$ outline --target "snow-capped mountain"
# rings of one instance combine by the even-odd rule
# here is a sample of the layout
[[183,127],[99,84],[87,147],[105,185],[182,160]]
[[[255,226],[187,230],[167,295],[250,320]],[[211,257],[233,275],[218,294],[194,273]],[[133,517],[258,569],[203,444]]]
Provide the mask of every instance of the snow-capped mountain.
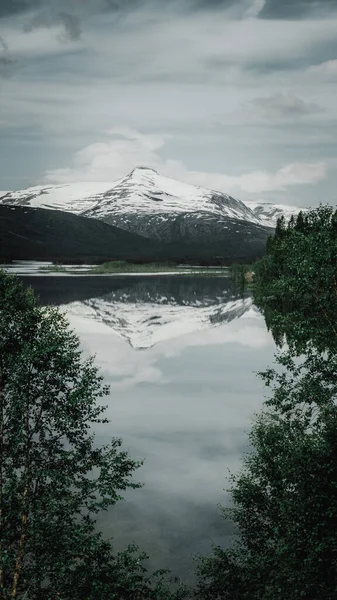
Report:
[[293,206],[287,205],[275,204],[266,202],[258,201],[245,201],[245,203],[254,213],[259,220],[266,226],[275,228],[277,220],[281,215],[285,216],[286,222],[293,216],[296,217],[300,211],[304,212],[310,209],[305,208],[301,208]]
[[126,224],[124,228],[128,228],[128,215],[136,214],[140,217],[157,215],[160,222],[167,219],[166,215],[179,215],[196,212],[200,213],[200,219],[210,217],[238,219],[269,227],[275,227],[277,217],[283,214],[288,218],[300,211],[298,207],[251,201],[241,202],[224,193],[181,182],[159,175],[155,170],[144,167],[137,167],[125,177],[114,182],[91,182],[38,186],[11,192],[0,192],[0,204],[14,204],[49,209],[55,209],[105,220],[115,219]]
[[228,195],[192,185],[183,183],[170,178],[159,175],[155,170],[143,167],[137,167],[125,177],[114,182],[78,183],[50,186],[38,186],[13,192],[9,192],[0,198],[1,203],[25,205],[49,209],[57,209],[104,220],[115,215],[124,215],[125,220],[130,213],[145,214],[178,214],[197,211],[203,213],[209,213],[221,217],[225,216],[237,219],[246,219],[260,225],[260,221],[244,203],[235,199]]
[[223,262],[228,263],[239,260],[250,262],[264,255],[267,236],[275,226],[277,217],[282,213],[287,215],[296,214],[299,210],[294,207],[248,202],[246,204],[224,193],[180,182],[160,175],[153,169],[138,166],[125,177],[114,182],[105,182],[39,186],[5,194],[0,200],[0,204],[7,204],[46,209],[56,209],[103,222],[170,246],[167,252],[167,260],[176,258],[209,262]]
[[106,192],[96,205],[86,210],[85,215],[103,219],[110,218],[115,213],[126,216],[136,211],[138,215],[156,213],[164,218],[165,214],[181,214],[195,212],[217,216],[248,220],[260,224],[254,213],[241,202],[226,194],[184,183],[160,175],[153,169],[138,167],[124,178],[116,182],[112,188]]

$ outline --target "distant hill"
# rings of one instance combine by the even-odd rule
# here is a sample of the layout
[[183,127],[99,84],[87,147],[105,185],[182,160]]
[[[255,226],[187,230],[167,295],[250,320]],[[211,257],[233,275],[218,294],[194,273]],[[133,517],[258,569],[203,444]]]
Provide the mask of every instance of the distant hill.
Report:
[[[177,215],[171,225],[175,233],[174,241],[165,243],[157,239],[149,239],[136,233],[125,230],[97,219],[72,214],[64,211],[2,204],[0,208],[0,260],[44,260],[94,263],[109,260],[126,260],[138,262],[169,261],[205,264],[230,264],[237,261],[250,262],[264,255],[267,236],[271,230],[254,223],[227,217],[225,229],[219,228],[216,216],[209,216],[208,220],[195,223],[194,227],[186,228],[186,214]],[[139,219],[146,220],[143,214]]]
[[125,231],[97,220],[78,216],[58,210],[49,210],[19,206],[0,205],[0,260],[20,259],[25,260],[77,260],[91,263],[104,260],[153,260],[156,254],[158,244],[136,234]]

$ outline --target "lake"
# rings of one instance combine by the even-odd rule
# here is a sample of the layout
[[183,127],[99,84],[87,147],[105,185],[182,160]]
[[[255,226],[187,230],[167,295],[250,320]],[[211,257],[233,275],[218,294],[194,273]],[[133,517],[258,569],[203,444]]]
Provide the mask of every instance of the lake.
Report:
[[124,500],[99,517],[98,524],[106,537],[114,536],[115,548],[120,549],[134,541],[151,555],[150,566],[154,568],[167,567],[184,579],[193,582],[193,555],[209,553],[213,544],[229,545],[232,528],[220,516],[218,504],[228,505],[228,474],[240,469],[242,454],[248,450],[248,435],[255,412],[260,411],[266,391],[262,381],[253,373],[271,365],[276,348],[263,318],[254,306],[249,292],[240,298],[229,278],[205,276],[139,276],[89,277],[82,275],[33,276],[36,271],[31,267],[25,276],[16,268],[26,285],[31,285],[44,305],[57,304],[67,315],[72,328],[78,333],[85,356],[96,354],[96,362],[110,387],[110,395],[101,402],[109,406],[105,414],[112,422],[95,427],[97,444],[101,445],[113,437],[122,437],[124,446],[136,460],[145,459],[145,464],[135,473],[135,480],[144,482],[143,489],[127,491]]

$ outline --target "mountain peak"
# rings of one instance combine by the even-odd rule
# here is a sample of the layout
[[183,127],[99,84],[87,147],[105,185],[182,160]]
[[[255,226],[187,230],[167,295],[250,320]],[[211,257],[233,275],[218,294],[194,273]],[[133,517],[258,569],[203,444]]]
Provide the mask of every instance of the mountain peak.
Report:
[[136,166],[129,174],[129,176],[141,175],[145,175],[148,173],[149,175],[153,175],[154,174],[158,175],[158,172],[154,169],[150,167],[144,166]]
[[184,237],[189,227],[193,232],[193,236],[204,235],[214,221],[214,231],[223,228],[223,235],[227,235],[232,228],[235,234],[239,233],[234,226],[235,221],[245,221],[255,226],[275,228],[278,215],[284,214],[287,219],[293,214],[298,214],[300,208],[283,205],[277,205],[252,201],[241,202],[219,191],[215,191],[160,175],[154,168],[140,164],[125,176],[114,182],[87,182],[40,186],[8,193],[0,197],[0,205],[10,204],[65,211],[80,215],[106,220],[106,222],[150,238],[162,239],[161,228],[165,233],[165,241],[170,241],[173,234]]

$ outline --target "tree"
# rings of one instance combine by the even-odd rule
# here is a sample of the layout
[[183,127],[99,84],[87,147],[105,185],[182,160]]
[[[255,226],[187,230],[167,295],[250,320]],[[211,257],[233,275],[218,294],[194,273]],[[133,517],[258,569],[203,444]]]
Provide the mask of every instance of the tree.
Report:
[[271,235],[269,235],[267,239],[266,245],[266,249],[267,253],[271,251],[273,243],[273,236]]
[[288,223],[288,226],[287,227],[288,231],[294,229],[295,225],[295,219],[294,215],[291,215],[290,219]]
[[303,213],[304,212],[300,211],[297,216],[295,226],[295,230],[299,232],[305,233],[305,224],[304,220]]
[[95,530],[94,515],[116,503],[122,490],[141,487],[131,479],[134,472],[142,463],[134,461],[121,448],[121,440],[116,438],[103,447],[96,447],[90,428],[93,423],[109,423],[101,415],[106,409],[97,402],[109,392],[91,358],[83,361],[79,347],[79,340],[69,328],[66,318],[56,309],[39,307],[31,290],[26,291],[16,278],[0,271],[0,599],[26,599],[92,600],[96,597],[129,599],[162,598],[166,588],[167,598],[183,598],[182,592],[172,593],[165,586],[162,576],[152,581],[145,575],[141,565],[144,555],[136,556],[134,547],[114,557],[111,546]]
[[267,249],[267,254],[254,265],[254,301],[264,314],[268,313],[268,324],[272,330],[276,327],[278,338],[281,333],[285,334],[288,344],[299,353],[305,350],[308,339],[314,339],[316,344],[323,351],[331,337],[331,333],[336,333],[337,259],[337,241],[336,214],[331,207],[320,205],[319,209],[308,211],[303,222],[300,218],[300,231],[296,226],[287,232],[287,236],[279,238],[274,237],[273,242]]
[[277,218],[277,221],[275,231],[275,238],[281,239],[285,237],[286,230],[285,223],[285,219],[284,215],[281,215],[281,216]]
[[232,476],[230,491],[233,507],[222,510],[224,516],[235,524],[238,538],[229,549],[215,547],[211,556],[199,559],[196,599],[204,600],[337,600],[337,332],[335,324],[337,311],[336,260],[336,213],[329,207],[320,207],[305,216],[303,232],[290,228],[286,236],[274,237],[265,257],[255,266],[254,295],[280,347],[285,335],[289,348],[276,356],[277,368],[259,373],[268,388],[273,384],[271,397],[265,401],[263,411],[258,415],[250,433],[251,451],[244,458],[242,472]]
[[299,367],[287,352],[280,355],[278,361],[287,370],[281,374],[272,369],[260,374],[268,385],[274,382],[274,394],[265,404],[264,410],[257,418],[250,435],[252,451],[245,456],[243,472],[231,476],[232,487],[229,489],[234,507],[222,509],[224,517],[235,523],[239,538],[228,551],[216,546],[212,555],[199,561],[197,598],[201,600],[293,600],[336,600],[337,594],[337,356],[331,354],[325,358],[312,349]]

